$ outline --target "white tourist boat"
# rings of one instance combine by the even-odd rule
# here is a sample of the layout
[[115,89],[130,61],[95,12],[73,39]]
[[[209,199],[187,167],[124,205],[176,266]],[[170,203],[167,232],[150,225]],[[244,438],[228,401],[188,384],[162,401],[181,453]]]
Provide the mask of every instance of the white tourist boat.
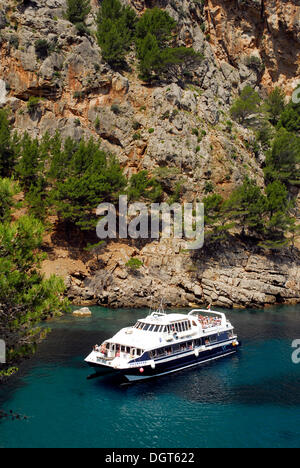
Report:
[[96,345],[85,361],[99,373],[102,370],[120,373],[129,381],[141,380],[164,375],[195,366],[236,353],[241,344],[238,339],[233,326],[226,318],[224,313],[210,310],[194,309],[187,314],[173,313],[167,314],[161,308],[145,318],[140,320],[133,326],[122,329],[115,335],[100,346]]

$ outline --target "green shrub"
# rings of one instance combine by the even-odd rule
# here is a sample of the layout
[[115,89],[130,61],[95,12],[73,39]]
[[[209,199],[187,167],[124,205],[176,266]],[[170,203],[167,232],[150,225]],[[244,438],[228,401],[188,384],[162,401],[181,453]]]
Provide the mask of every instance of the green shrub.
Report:
[[39,58],[43,59],[47,57],[49,53],[50,47],[50,46],[47,40],[43,39],[38,39],[35,43],[35,51]]
[[238,121],[239,123],[244,124],[248,116],[259,112],[259,105],[261,100],[257,92],[250,87],[251,86],[246,86],[241,93],[239,98],[235,101],[230,110],[231,115],[233,119]]
[[30,113],[36,111],[40,104],[40,98],[35,96],[31,96],[28,101],[27,104],[27,108]]
[[111,111],[115,114],[117,115],[121,113],[121,111],[120,106],[116,103],[115,103],[111,105]]
[[125,266],[130,270],[132,271],[136,271],[140,269],[143,265],[143,263],[140,259],[136,258],[131,258],[126,264]]
[[90,2],[90,0],[67,0],[67,8],[66,15],[67,19],[75,25],[79,24],[80,23],[84,23],[85,20],[91,9]]

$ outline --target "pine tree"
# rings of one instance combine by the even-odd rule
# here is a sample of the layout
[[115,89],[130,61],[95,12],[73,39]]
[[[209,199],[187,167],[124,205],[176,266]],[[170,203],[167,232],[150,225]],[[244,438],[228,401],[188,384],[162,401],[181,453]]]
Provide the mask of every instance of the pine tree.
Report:
[[139,66],[140,78],[148,82],[151,79],[153,71],[157,71],[161,67],[160,58],[160,51],[157,40],[154,35],[149,32],[138,44],[138,56],[140,60]]
[[21,184],[25,190],[28,190],[30,186],[36,182],[39,176],[42,166],[43,162],[41,158],[40,147],[39,143],[37,139],[33,140],[30,137],[26,132],[20,141],[18,146],[18,150],[19,160],[16,170]]
[[[63,280],[53,276],[46,280],[40,272],[40,266],[43,256],[39,251],[42,241],[43,227],[40,222],[31,217],[25,216],[20,218],[15,222],[0,222],[0,336],[5,340],[7,347],[7,370],[35,351],[37,343],[43,339],[47,331],[39,326],[43,319],[67,309],[67,302],[60,297],[65,289]],[[3,370],[0,374],[0,380],[3,374]]]
[[172,33],[176,27],[176,23],[174,19],[165,11],[155,7],[155,8],[146,10],[139,20],[136,27],[136,37],[138,43],[144,39],[149,33],[154,36],[160,49],[167,47],[172,37]]
[[282,113],[279,120],[278,125],[279,128],[285,128],[287,131],[292,132],[299,132],[300,130],[300,103],[296,104],[291,101],[286,107]]
[[230,112],[233,119],[238,121],[239,123],[244,124],[248,116],[252,114],[258,113],[259,109],[259,105],[261,100],[257,92],[250,87],[251,86],[246,86],[241,93],[239,98],[235,101],[231,108]]
[[269,95],[267,99],[265,101],[264,106],[267,113],[269,119],[272,124],[275,125],[277,124],[283,111],[285,107],[285,95],[283,91],[283,90],[278,87],[276,87]]
[[176,23],[167,12],[156,7],[146,11],[139,20],[136,27],[136,46],[139,63],[140,78],[147,82],[153,79],[164,79],[168,81],[174,79],[183,79],[183,74],[189,71],[202,61],[203,56],[195,51],[191,48],[181,47],[170,47],[172,37],[172,33],[176,27]]
[[149,200],[153,202],[157,202],[161,199],[162,195],[162,190],[161,186],[155,178],[150,178],[147,171],[145,170],[133,175],[130,180],[128,190],[127,189],[128,199],[131,201]]
[[101,48],[103,57],[105,61],[114,67],[120,67],[125,65],[125,57],[132,43],[135,30],[136,19],[136,15],[133,9],[128,6],[127,7],[123,7],[119,0],[103,0],[97,18],[97,35],[98,43]]
[[267,218],[265,222],[265,238],[267,241],[266,247],[271,248],[273,243],[273,248],[283,247],[289,243],[289,239],[286,237],[287,233],[293,230],[294,222],[293,224],[294,219],[291,215],[295,205],[294,201],[289,201],[289,196],[288,191],[284,184],[278,181],[274,181],[266,187],[266,212]]
[[260,188],[258,187],[256,181],[246,178],[243,184],[239,187],[235,189],[224,205],[224,212],[227,217],[237,223],[242,227],[242,235],[245,236],[247,230],[249,235],[259,236],[263,234],[264,230],[264,221],[263,217],[266,210],[266,199]]
[[228,222],[223,212],[224,200],[219,194],[212,194],[203,199],[205,214],[204,218],[205,226],[205,244],[208,245],[220,244],[220,243],[225,241],[229,236],[229,231],[234,227],[234,223]]
[[94,228],[97,222],[95,215],[95,211],[98,205],[103,202],[116,202],[120,193],[125,189],[127,182],[119,163],[113,156],[107,154],[100,148],[99,144],[91,139],[87,142],[81,141],[76,149],[73,153],[67,169],[67,177],[63,180],[57,180],[54,189],[53,200],[60,218],[65,222],[70,223],[78,227],[82,230],[89,230]]
[[47,330],[40,327],[41,321],[52,315],[58,314],[67,309],[67,301],[61,298],[65,288],[63,280],[53,276],[46,281],[40,271],[41,262],[44,258],[44,254],[39,253],[43,238],[44,228],[40,222],[29,216],[22,216],[12,223],[11,209],[14,205],[13,197],[19,190],[18,184],[8,179],[0,179],[0,337],[5,340],[7,348],[7,363],[0,372],[0,380],[16,371],[15,365],[30,354],[34,352],[37,344],[46,335]]
[[67,19],[75,25],[77,29],[81,34],[88,33],[88,31],[84,23],[88,14],[90,13],[91,8],[90,4],[90,0],[67,0],[67,8],[66,15]]
[[74,24],[76,24],[84,22],[91,9],[90,4],[90,0],[67,0],[67,9],[66,13],[68,20]]
[[277,133],[271,149],[267,154],[265,172],[266,181],[271,181],[278,180],[286,184],[293,185],[300,185],[300,170],[299,166],[300,162],[300,138],[295,134],[289,132],[282,127]]
[[10,220],[11,214],[11,210],[15,205],[13,197],[19,192],[19,188],[17,183],[9,179],[5,178],[4,179],[0,178],[0,223]]

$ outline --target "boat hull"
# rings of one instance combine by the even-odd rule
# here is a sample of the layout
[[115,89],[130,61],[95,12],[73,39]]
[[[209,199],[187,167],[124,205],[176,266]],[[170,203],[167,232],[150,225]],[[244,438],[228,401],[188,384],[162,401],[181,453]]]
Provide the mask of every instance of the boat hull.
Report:
[[94,368],[98,375],[115,373],[121,375],[131,382],[153,378],[180,371],[181,370],[198,366],[205,363],[235,354],[241,346],[241,342],[234,346],[231,342],[230,344],[224,345],[202,351],[197,355],[194,350],[190,352],[181,354],[176,357],[172,356],[155,361],[152,361],[151,364],[143,362],[135,362],[132,367],[120,368],[116,368],[94,362],[88,362],[89,366]]
[[242,343],[240,343],[234,347],[232,344],[218,348],[201,352],[198,357],[193,353],[188,355],[179,357],[168,361],[159,362],[155,362],[155,366],[154,368],[150,365],[138,367],[131,369],[124,369],[120,370],[121,374],[129,381],[135,381],[148,379],[165,375],[201,365],[202,364],[228,356],[236,354]]
[[186,369],[198,366],[205,363],[228,356],[235,354],[241,345],[233,346],[232,344],[225,347],[218,348],[211,350],[201,352],[197,358],[194,353],[168,362],[155,362],[155,368],[148,366],[140,367],[133,369],[120,370],[121,372],[127,380],[131,382],[135,381],[148,379],[165,375],[180,371]]

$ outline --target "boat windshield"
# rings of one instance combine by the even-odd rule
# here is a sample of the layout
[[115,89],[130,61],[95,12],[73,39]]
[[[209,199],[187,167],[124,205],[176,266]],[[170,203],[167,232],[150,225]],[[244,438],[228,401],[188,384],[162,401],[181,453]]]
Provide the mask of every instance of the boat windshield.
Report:
[[138,321],[134,326],[135,329],[151,332],[170,333],[171,331],[171,326],[169,325],[163,325],[147,323],[142,322]]

